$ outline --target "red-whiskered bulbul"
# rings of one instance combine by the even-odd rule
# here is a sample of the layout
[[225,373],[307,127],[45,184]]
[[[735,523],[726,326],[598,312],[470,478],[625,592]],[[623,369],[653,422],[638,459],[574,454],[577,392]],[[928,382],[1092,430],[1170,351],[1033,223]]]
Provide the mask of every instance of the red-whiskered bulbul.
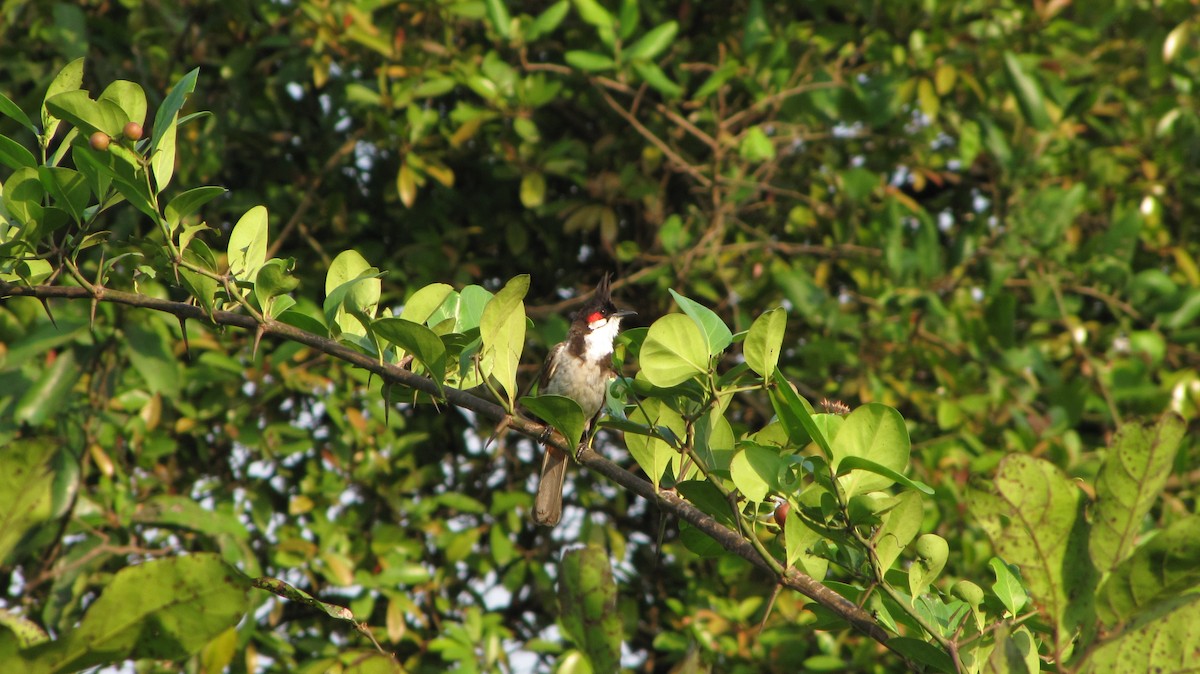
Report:
[[[617,376],[612,361],[614,342],[620,327],[621,319],[636,312],[617,309],[611,300],[609,278],[607,273],[601,280],[592,298],[575,315],[565,340],[551,348],[539,380],[539,394],[561,395],[575,400],[583,410],[586,422],[580,449],[586,444],[590,430],[600,415],[606,399],[608,385]],[[562,494],[567,458],[566,453],[547,444],[543,462],[532,517],[536,524],[552,527],[559,522],[562,510]]]

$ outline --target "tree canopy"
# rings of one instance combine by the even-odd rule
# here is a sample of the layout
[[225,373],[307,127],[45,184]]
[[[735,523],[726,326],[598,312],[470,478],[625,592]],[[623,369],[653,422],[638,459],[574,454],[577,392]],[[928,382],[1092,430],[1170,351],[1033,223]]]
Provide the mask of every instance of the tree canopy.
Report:
[[[678,672],[1183,670],[1200,644],[1196,418],[1200,399],[1200,279],[1196,184],[1200,126],[1192,94],[1200,67],[1193,5],[1183,2],[675,2],[629,0],[195,3],[11,2],[0,8],[0,592],[0,658],[34,672],[66,672],[138,659],[139,671]],[[617,304],[639,312],[618,340],[619,369],[600,434],[569,470],[565,523],[543,530],[528,520],[542,439],[569,451],[583,424],[577,405],[561,399],[524,397],[548,348],[564,337],[569,315],[609,271]]]

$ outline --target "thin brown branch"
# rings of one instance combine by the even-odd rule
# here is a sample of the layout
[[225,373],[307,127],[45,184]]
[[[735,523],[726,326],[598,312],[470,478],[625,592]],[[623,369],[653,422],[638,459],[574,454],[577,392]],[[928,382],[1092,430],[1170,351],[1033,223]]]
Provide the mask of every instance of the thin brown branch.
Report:
[[365,129],[360,129],[350,136],[326,161],[311,183],[307,185],[300,203],[296,207],[288,221],[278,235],[273,240],[267,252],[267,259],[276,257],[283,244],[298,227],[302,228],[302,219],[308,210],[316,196],[320,193],[319,189],[326,175],[339,165],[345,157],[353,151],[360,139],[365,134]]
[[820,82],[808,83],[780,91],[757,101],[752,105],[724,119],[721,123],[722,129],[729,129],[734,128],[751,115],[756,113],[762,109],[770,106],[796,95],[822,89],[838,88],[844,85],[839,81]]
[[[210,317],[202,308],[189,304],[95,286],[92,290],[73,286],[23,286],[0,280],[0,297],[29,297],[38,299],[97,300],[168,313],[178,317],[261,332],[266,336],[293,341],[378,375],[386,380],[430,395],[498,422],[506,422],[513,430],[532,438],[543,438],[548,426],[539,422],[508,414],[501,406],[465,391],[449,388],[441,389],[436,382],[392,364],[381,363],[375,358],[332,340],[271,319],[261,323],[248,315],[225,311],[214,311]],[[780,574],[744,538],[672,492],[660,492],[650,483],[587,448],[580,456],[580,463],[704,532],[729,551],[745,559],[786,586],[812,599],[867,636],[892,649],[890,636],[868,613],[816,580],[792,568]],[[553,432],[546,442],[569,452],[566,440]]]
[[702,186],[707,188],[712,184],[712,180],[693,165],[677,153],[665,142],[644,125],[632,114],[617,102],[604,88],[597,86],[597,90],[608,106],[648,141],[664,153],[672,165],[691,176]]
[[[1060,286],[1061,290],[1074,294],[1081,295],[1102,301],[1115,313],[1120,312],[1124,313],[1135,320],[1142,320],[1142,314],[1131,305],[1108,293],[1092,287],[1073,283],[1065,283]],[[1028,288],[1041,285],[1041,281],[1026,279],[1013,278],[1003,281],[1006,287]]]

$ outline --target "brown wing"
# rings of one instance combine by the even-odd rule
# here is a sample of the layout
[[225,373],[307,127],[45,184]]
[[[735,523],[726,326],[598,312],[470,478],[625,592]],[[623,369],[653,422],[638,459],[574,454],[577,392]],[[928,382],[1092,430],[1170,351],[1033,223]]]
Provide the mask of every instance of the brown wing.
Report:
[[561,353],[566,347],[566,342],[562,342],[555,345],[549,353],[538,377],[538,391],[539,395],[544,393],[545,388],[555,372],[560,362],[560,358]]

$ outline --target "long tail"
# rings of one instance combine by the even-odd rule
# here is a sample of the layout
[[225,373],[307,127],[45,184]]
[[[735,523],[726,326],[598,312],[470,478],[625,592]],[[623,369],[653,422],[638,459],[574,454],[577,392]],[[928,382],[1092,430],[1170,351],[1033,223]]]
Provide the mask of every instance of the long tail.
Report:
[[556,526],[560,520],[562,512],[562,494],[567,458],[566,454],[555,447],[547,446],[543,461],[532,517],[535,523],[542,526]]

